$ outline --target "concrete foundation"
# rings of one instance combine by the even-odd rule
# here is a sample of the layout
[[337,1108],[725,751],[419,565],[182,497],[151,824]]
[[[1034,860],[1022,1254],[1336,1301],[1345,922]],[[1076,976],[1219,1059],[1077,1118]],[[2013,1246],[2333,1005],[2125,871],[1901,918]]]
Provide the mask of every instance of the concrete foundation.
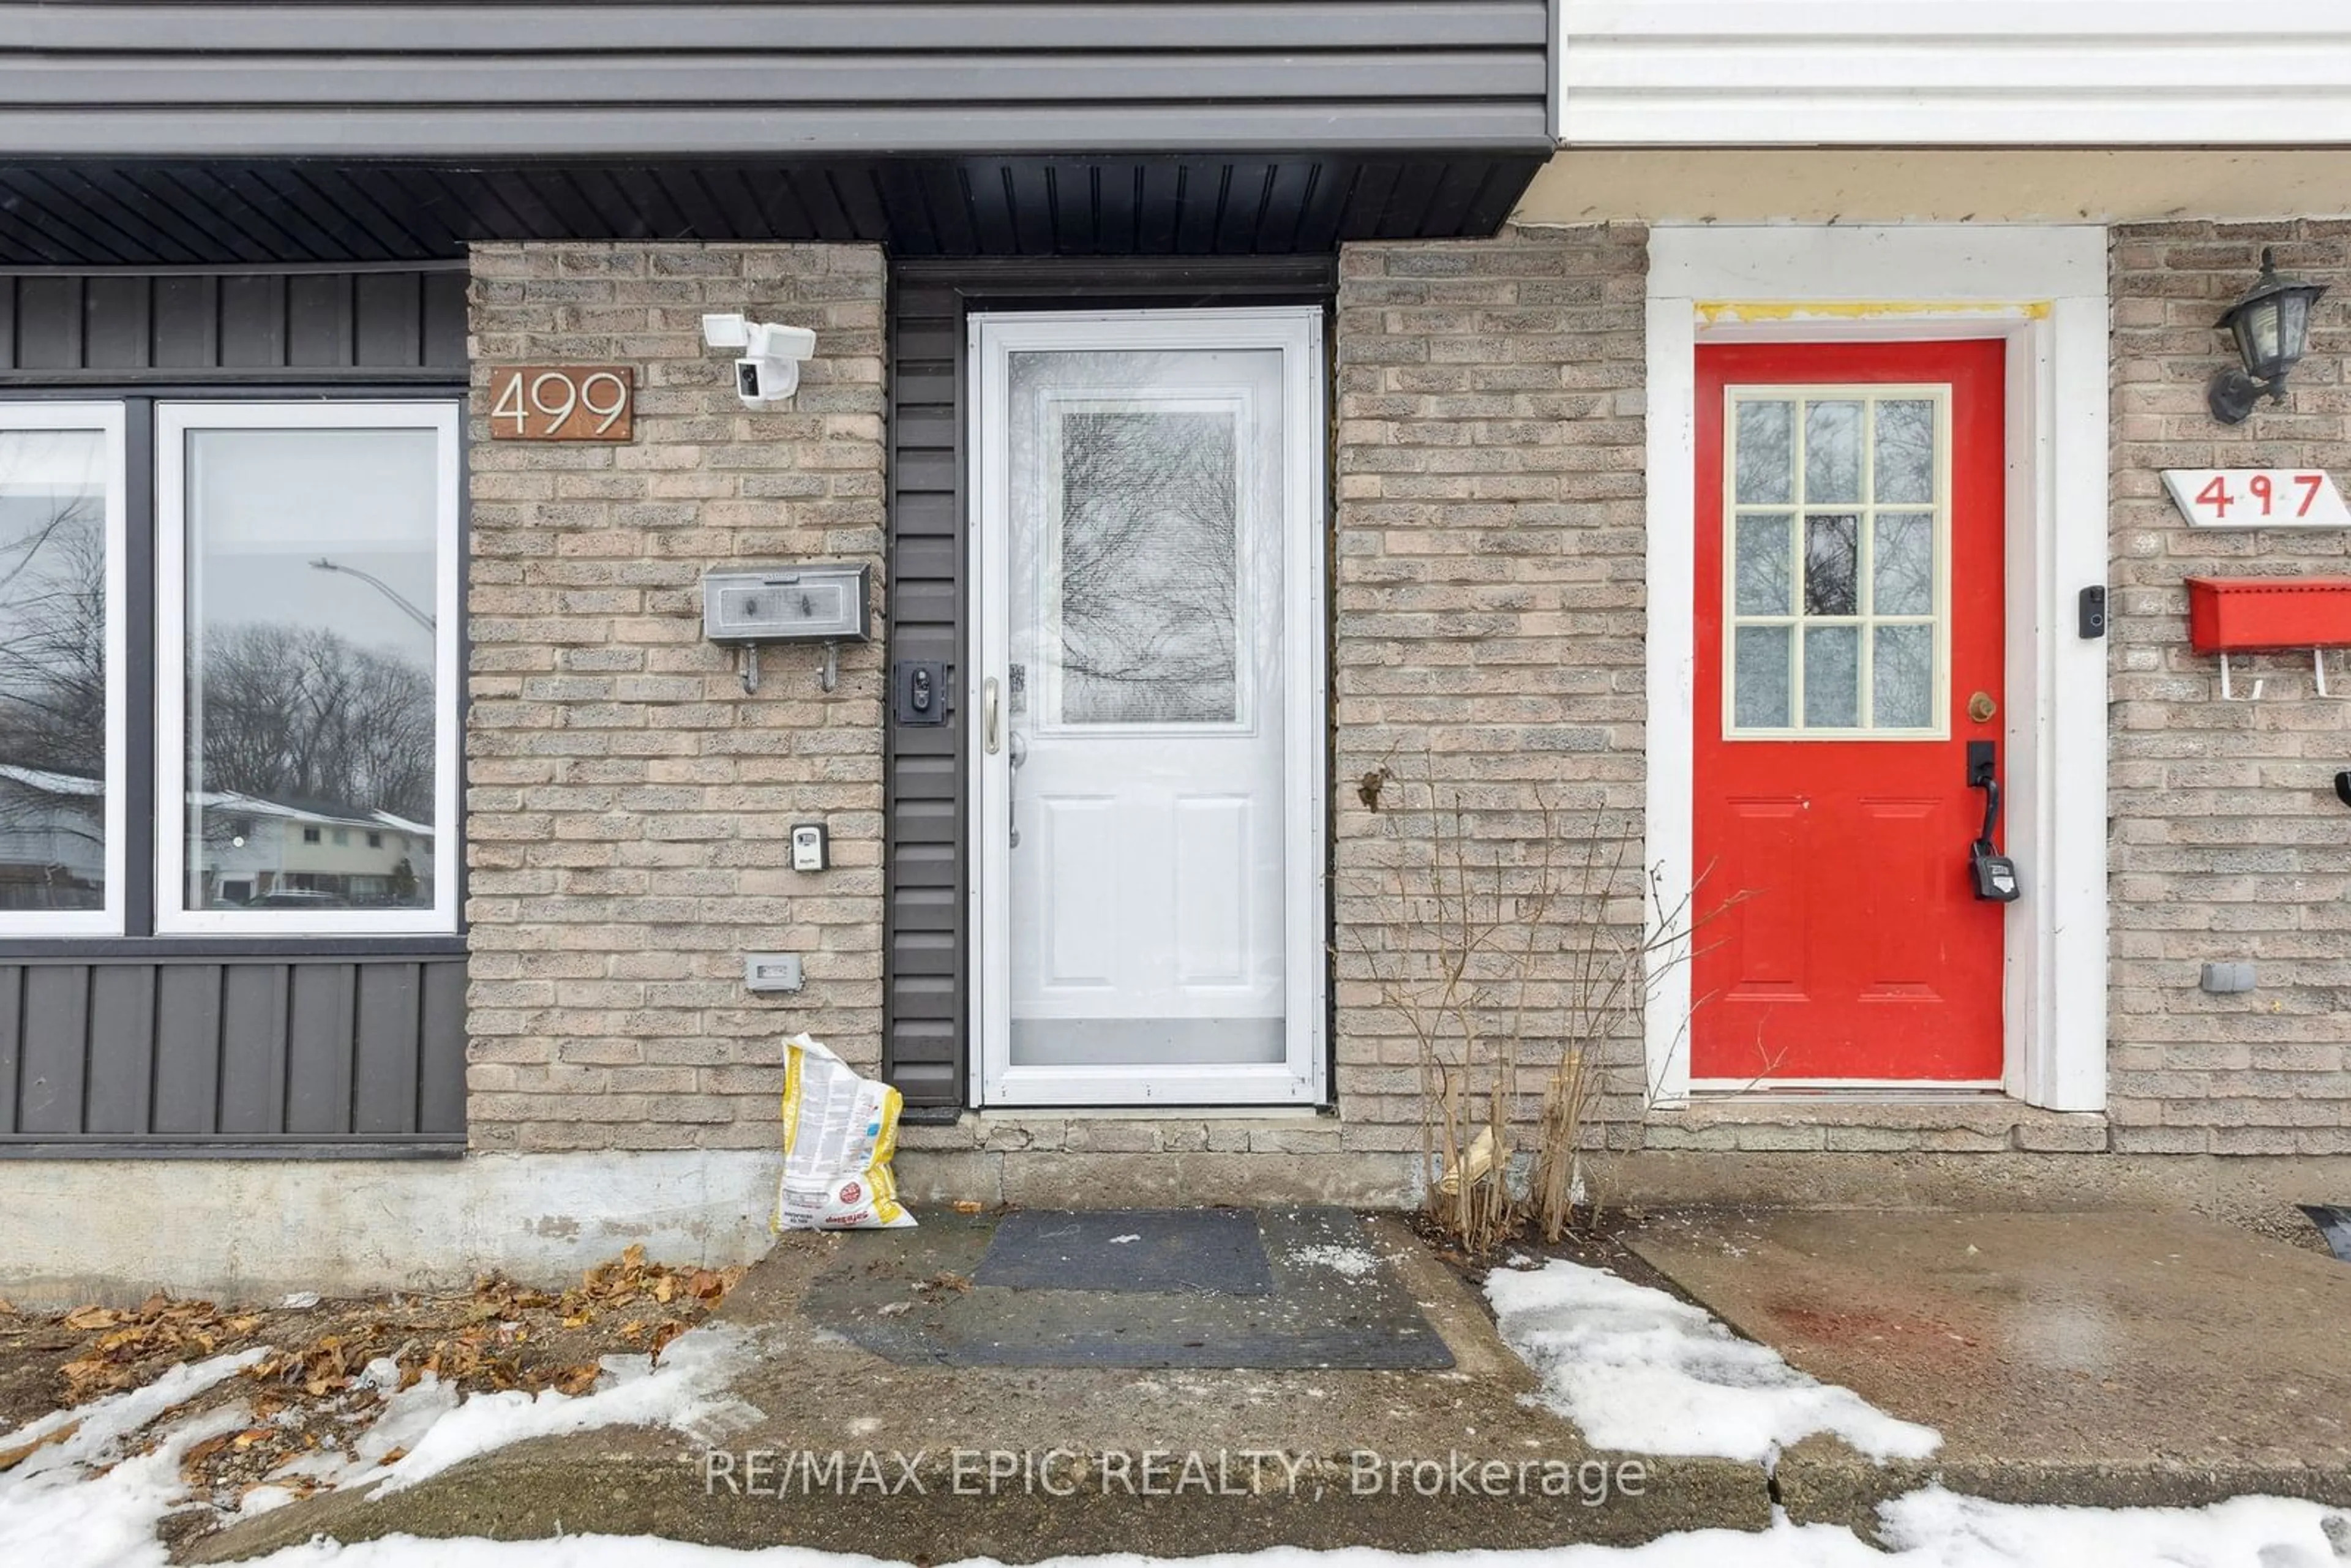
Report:
[[555,1281],[636,1241],[663,1261],[719,1267],[752,1261],[766,1253],[779,1154],[688,1152],[471,1156],[460,1161],[97,1161],[13,1163],[5,1171],[10,1201],[0,1214],[0,1295],[28,1310],[88,1301],[135,1301],[156,1289],[228,1301],[265,1300],[302,1289],[330,1295],[457,1285],[493,1267],[525,1280]]
[[[470,1156],[461,1161],[22,1161],[6,1166],[11,1202],[0,1213],[0,1294],[26,1308],[137,1300],[157,1289],[226,1301],[263,1300],[299,1289],[331,1294],[457,1285],[493,1267],[528,1281],[556,1282],[634,1242],[666,1262],[725,1268],[765,1256],[779,1154],[740,1150]],[[2315,1246],[2315,1234],[2292,1206],[2351,1199],[2351,1158],[2002,1153],[1647,1152],[1595,1158],[1590,1169],[1598,1196],[1611,1207],[1723,1206],[1788,1208],[2055,1210],[2115,1208],[2200,1214]],[[904,1150],[896,1164],[902,1191],[912,1201],[1054,1206],[1333,1203],[1365,1208],[1405,1207],[1416,1200],[1416,1156],[1362,1152],[1113,1153]]]

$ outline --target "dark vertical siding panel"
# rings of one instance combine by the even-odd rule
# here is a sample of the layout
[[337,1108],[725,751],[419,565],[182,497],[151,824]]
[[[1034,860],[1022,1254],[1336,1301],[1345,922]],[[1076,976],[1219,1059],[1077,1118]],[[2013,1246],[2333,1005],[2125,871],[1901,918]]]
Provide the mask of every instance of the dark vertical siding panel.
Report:
[[221,1024],[220,1130],[225,1134],[272,1134],[284,1128],[287,967],[279,963],[234,966],[224,972]]
[[465,1123],[465,961],[463,957],[280,961],[277,960],[0,964],[0,1143],[89,1144],[95,1152],[146,1143],[405,1139],[419,1134],[461,1138]]
[[463,370],[468,363],[467,335],[467,275],[462,271],[426,273],[422,277],[423,340],[423,363]]
[[145,276],[92,275],[86,282],[84,313],[84,364],[91,370],[136,370],[147,368],[152,361],[151,278]]
[[83,280],[75,276],[26,276],[18,281],[18,369],[78,369],[82,368]]
[[295,274],[287,278],[287,363],[294,366],[329,367],[347,366],[355,362],[352,277],[340,274]]
[[[946,1113],[965,1102],[965,958],[962,739],[966,719],[960,702],[947,726],[891,727],[888,737],[885,877],[885,1071],[912,1107]],[[948,661],[964,674],[961,474],[964,296],[956,287],[901,277],[891,288],[892,434],[890,563],[890,660]]]
[[220,363],[219,304],[221,278],[205,275],[162,276],[154,280],[153,361],[157,367],[214,368]]
[[158,1134],[198,1135],[217,1132],[221,1067],[223,968],[216,965],[185,964],[160,966],[157,975],[155,1102],[152,1130]]
[[288,1021],[285,1131],[304,1134],[338,1134],[350,1132],[355,1041],[355,966],[348,963],[304,963],[292,966]]
[[74,371],[122,373],[130,379],[175,371],[434,371],[461,377],[467,367],[465,273],[447,269],[359,273],[343,271],[300,274],[65,272],[0,277],[0,371]]
[[25,972],[21,967],[0,966],[0,1134],[18,1131],[18,1086],[21,1060],[21,1029]]
[[465,1130],[466,1006],[467,967],[462,958],[426,963],[423,970],[418,1096],[418,1132],[432,1134],[462,1134]]
[[416,1132],[423,965],[381,963],[363,966],[357,971],[356,1029],[352,1124],[354,1134]]
[[77,1134],[82,1126],[89,1018],[89,967],[66,964],[31,967],[25,972],[18,1123],[19,1133]]
[[422,364],[422,305],[419,276],[412,273],[360,274],[354,278],[355,364],[375,368],[412,368]]
[[286,292],[287,278],[280,274],[224,277],[220,302],[220,364],[229,368],[277,368],[287,365]]
[[80,1131],[92,1134],[142,1135],[150,1129],[154,1066],[155,975],[147,965],[100,965],[91,972],[85,1117]]

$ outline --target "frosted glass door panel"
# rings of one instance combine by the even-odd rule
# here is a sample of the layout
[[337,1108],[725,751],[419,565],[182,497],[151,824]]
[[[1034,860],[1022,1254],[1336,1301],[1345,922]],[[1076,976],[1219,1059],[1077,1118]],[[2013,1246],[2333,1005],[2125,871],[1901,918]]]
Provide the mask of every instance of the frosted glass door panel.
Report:
[[1286,1050],[1284,950],[1282,355],[1278,350],[1015,350],[1008,360],[1008,528],[1007,741],[1010,750],[1011,1063],[1019,1067],[1281,1062]]

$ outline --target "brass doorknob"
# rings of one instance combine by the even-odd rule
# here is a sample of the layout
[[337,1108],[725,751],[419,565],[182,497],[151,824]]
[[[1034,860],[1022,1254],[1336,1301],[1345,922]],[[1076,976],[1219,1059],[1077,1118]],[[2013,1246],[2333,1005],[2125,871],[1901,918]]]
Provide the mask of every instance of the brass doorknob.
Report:
[[1978,723],[1990,722],[1997,714],[1998,705],[1987,692],[1978,691],[1969,700],[1967,712],[1971,720]]

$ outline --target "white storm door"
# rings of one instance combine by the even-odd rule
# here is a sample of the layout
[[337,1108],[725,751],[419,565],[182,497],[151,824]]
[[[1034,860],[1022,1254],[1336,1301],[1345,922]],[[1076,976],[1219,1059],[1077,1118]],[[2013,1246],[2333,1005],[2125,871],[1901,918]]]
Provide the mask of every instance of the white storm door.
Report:
[[971,674],[975,935],[979,1042],[975,1103],[994,1105],[1300,1103],[1322,1098],[1323,1031],[1321,313],[1312,308],[974,317],[976,669]]

